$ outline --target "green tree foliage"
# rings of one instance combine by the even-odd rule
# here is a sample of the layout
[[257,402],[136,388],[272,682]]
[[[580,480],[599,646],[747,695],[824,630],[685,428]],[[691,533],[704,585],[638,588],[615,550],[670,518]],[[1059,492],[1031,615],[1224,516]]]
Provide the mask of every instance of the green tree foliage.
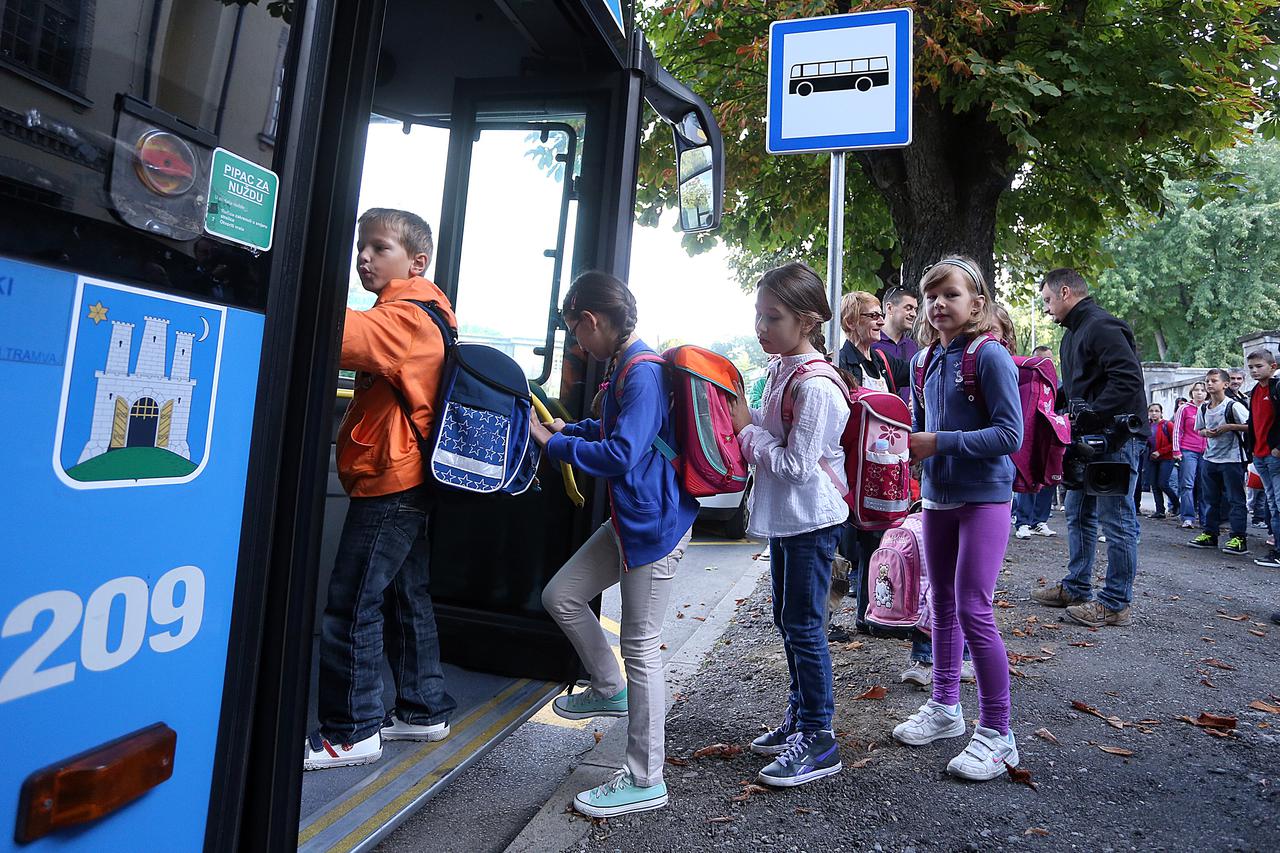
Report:
[[[1034,272],[1065,263],[1092,270],[1099,266],[1098,243],[1116,221],[1163,207],[1165,180],[1191,178],[1216,169],[1214,153],[1246,136],[1245,123],[1257,121],[1266,134],[1274,131],[1277,49],[1268,36],[1277,29],[1280,0],[940,0],[928,3],[881,0],[661,0],[642,15],[642,24],[662,64],[711,102],[726,140],[726,216],[718,236],[726,242],[744,283],[780,260],[800,259],[825,267],[828,172],[826,156],[765,154],[768,26],[774,20],[911,5],[915,12],[914,142],[909,148],[853,154],[848,172],[845,282],[872,290],[890,282],[899,267],[909,283],[943,252],[964,250],[978,259],[989,274],[999,265],[1006,281],[1027,281]],[[642,223],[653,224],[662,208],[675,205],[675,187],[668,133],[649,126],[639,200]],[[697,252],[717,236],[687,236],[686,248]]]
[[729,339],[720,341],[710,344],[707,348],[724,356],[734,363],[745,376],[755,369],[766,366],[767,358],[754,335],[740,335]]
[[1239,365],[1242,354],[1236,338],[1250,332],[1280,325],[1280,164],[1280,142],[1264,141],[1224,153],[1225,172],[1202,181],[1179,181],[1168,187],[1169,205],[1161,217],[1143,216],[1104,243],[1116,264],[1098,278],[1099,301],[1132,324],[1144,359],[1204,366]]

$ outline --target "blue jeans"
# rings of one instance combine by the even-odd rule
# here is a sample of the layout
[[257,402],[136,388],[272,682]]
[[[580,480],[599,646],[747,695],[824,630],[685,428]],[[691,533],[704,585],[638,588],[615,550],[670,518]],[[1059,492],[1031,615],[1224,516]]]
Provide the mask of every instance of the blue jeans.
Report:
[[1157,514],[1165,514],[1165,497],[1168,496],[1171,513],[1176,514],[1180,511],[1179,498],[1176,490],[1171,482],[1176,468],[1174,460],[1148,460],[1148,469],[1151,473],[1150,486],[1154,499]]
[[[909,660],[932,666],[933,660],[932,640],[930,635],[918,630],[914,630],[911,635],[912,643]],[[967,642],[963,646],[962,659],[967,661],[972,659]]]
[[1180,471],[1180,502],[1181,516],[1184,521],[1196,522],[1198,526],[1202,526],[1204,518],[1203,493],[1200,482],[1200,470],[1203,463],[1202,454],[1199,452],[1183,450]]
[[340,539],[322,620],[318,706],[321,733],[333,743],[355,743],[380,730],[385,714],[381,670],[384,647],[396,686],[395,713],[404,722],[422,725],[444,721],[457,705],[446,691],[440,662],[438,634],[429,589],[427,530],[431,500],[421,488],[388,495],[351,499]]
[[1247,535],[1248,521],[1244,498],[1244,487],[1245,465],[1239,462],[1216,462],[1208,461],[1203,463],[1203,483],[1207,510],[1203,529],[1206,534],[1217,537],[1224,517],[1228,520],[1231,535],[1244,539]]
[[1051,487],[1045,487],[1036,493],[1015,493],[1013,500],[1013,505],[1017,526],[1027,525],[1032,527],[1048,521],[1051,515],[1053,495],[1055,490]]
[[1260,457],[1254,456],[1254,464],[1264,487],[1265,503],[1269,513],[1269,523],[1270,531],[1274,535],[1280,532],[1280,459],[1273,456]]
[[841,530],[839,524],[795,536],[769,539],[774,623],[782,636],[790,675],[789,704],[795,710],[799,729],[807,733],[831,729],[834,706],[831,663],[824,623],[826,616],[832,564]]
[[1111,611],[1123,610],[1130,603],[1136,570],[1138,526],[1136,512],[1132,498],[1132,489],[1142,455],[1147,452],[1145,439],[1132,439],[1119,450],[1099,457],[1098,461],[1128,463],[1131,473],[1127,489],[1122,494],[1113,496],[1095,496],[1086,494],[1083,489],[1068,491],[1066,506],[1068,530],[1069,558],[1066,577],[1062,581],[1063,588],[1074,597],[1088,600],[1093,598],[1092,581],[1099,525],[1107,538],[1108,563],[1105,585],[1096,598]]

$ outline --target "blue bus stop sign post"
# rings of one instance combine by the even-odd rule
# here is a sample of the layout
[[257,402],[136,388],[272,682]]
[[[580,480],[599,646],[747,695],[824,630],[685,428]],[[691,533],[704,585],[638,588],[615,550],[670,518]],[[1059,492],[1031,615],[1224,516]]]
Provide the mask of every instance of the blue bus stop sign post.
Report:
[[833,350],[838,349],[840,300],[842,276],[845,151],[908,146],[912,138],[912,12],[907,8],[774,22],[770,29],[769,72],[767,103],[767,151],[772,154],[831,152],[828,277],[833,316],[828,337]]

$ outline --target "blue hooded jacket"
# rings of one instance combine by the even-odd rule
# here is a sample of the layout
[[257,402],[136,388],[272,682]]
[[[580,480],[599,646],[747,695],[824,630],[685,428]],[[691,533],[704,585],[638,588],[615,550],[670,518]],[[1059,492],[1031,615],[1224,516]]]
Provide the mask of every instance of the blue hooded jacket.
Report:
[[[965,391],[961,369],[964,350],[971,338],[960,335],[943,350],[939,344],[923,381],[923,401],[912,387],[913,430],[937,433],[937,453],[923,461],[922,497],[938,503],[990,503],[1011,501],[1015,468],[1010,456],[1022,445],[1023,423],[1016,367],[1009,353],[994,340],[980,347],[976,358],[976,375],[981,394],[972,400]],[[913,359],[913,385],[916,365],[923,364],[928,352],[926,348]]]
[[589,419],[570,424],[549,440],[545,451],[554,461],[567,462],[587,474],[607,479],[614,526],[621,546],[623,562],[627,568],[646,565],[668,555],[691,527],[698,511],[698,502],[682,490],[674,466],[652,446],[659,433],[669,446],[676,446],[668,416],[669,406],[668,382],[663,365],[651,362],[636,363],[627,371],[619,399],[616,374],[635,356],[652,350],[639,340],[626,350],[609,379],[609,389],[604,398],[601,420]]

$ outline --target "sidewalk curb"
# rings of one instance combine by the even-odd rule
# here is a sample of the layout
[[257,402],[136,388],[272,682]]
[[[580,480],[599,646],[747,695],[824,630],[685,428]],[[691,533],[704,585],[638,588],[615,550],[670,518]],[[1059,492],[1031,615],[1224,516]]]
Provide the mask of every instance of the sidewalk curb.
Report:
[[[586,753],[580,763],[506,848],[504,853],[544,853],[548,851],[562,851],[581,840],[592,826],[590,820],[579,815],[568,814],[565,810],[576,794],[604,781],[609,773],[621,766],[627,739],[627,726],[614,723],[598,743]],[[673,655],[664,668],[667,691],[666,707],[669,714],[673,701],[672,696],[689,683],[699,670],[708,652],[722,636],[738,608],[738,600],[749,597],[770,568],[767,560],[755,560],[709,614],[703,624]]]

